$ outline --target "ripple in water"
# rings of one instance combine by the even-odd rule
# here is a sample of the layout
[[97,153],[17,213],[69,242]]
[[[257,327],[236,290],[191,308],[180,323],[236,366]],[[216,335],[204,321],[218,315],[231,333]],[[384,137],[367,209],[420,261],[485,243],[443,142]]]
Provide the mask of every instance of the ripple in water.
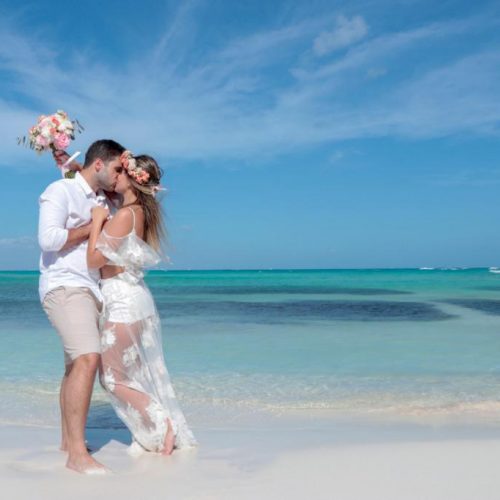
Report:
[[309,300],[307,301],[260,302],[219,301],[175,302],[158,304],[159,313],[165,317],[190,315],[195,316],[216,317],[233,321],[236,316],[240,321],[260,323],[271,323],[290,322],[290,320],[333,320],[356,321],[438,321],[456,317],[442,311],[433,304],[418,302],[376,301],[335,301]]
[[455,305],[479,311],[484,312],[491,315],[500,315],[500,300],[484,299],[454,299],[452,300],[447,300],[442,302],[449,304]]
[[248,295],[271,294],[303,294],[307,295],[316,294],[339,295],[373,296],[380,295],[407,295],[413,292],[398,290],[375,288],[335,287],[323,286],[284,286],[280,285],[254,286],[169,286],[156,286],[152,285],[152,291],[158,293],[165,293],[175,295],[204,294]]

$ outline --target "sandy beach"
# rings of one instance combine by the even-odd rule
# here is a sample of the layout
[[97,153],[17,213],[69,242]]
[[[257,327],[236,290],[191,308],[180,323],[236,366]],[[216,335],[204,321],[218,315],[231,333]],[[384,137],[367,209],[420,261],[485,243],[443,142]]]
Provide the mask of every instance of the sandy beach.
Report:
[[114,471],[106,476],[81,476],[64,468],[64,454],[57,449],[58,430],[54,428],[26,427],[3,425],[0,429],[2,448],[0,455],[0,473],[3,499],[75,499],[112,497],[151,499],[300,499],[305,498],[328,499],[482,499],[499,499],[500,481],[497,472],[497,458],[500,454],[500,429],[475,425],[444,425],[380,422],[376,423],[305,419],[261,419],[253,425],[233,425],[196,430],[202,446],[195,450],[176,452],[169,458],[150,454],[133,457],[127,453],[129,437],[125,430],[88,430],[88,445],[97,450],[94,455]]

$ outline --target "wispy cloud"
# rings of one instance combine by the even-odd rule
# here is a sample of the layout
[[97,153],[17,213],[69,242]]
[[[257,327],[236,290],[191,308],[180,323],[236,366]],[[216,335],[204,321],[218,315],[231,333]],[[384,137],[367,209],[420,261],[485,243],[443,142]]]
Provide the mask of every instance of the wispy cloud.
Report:
[[369,68],[366,72],[366,76],[371,79],[373,79],[378,78],[387,74],[387,70],[384,68]]
[[[8,77],[10,93],[0,101],[0,132],[5,142],[2,163],[10,164],[31,159],[33,154],[16,147],[14,138],[30,126],[39,113],[62,108],[79,118],[87,128],[83,139],[88,142],[100,137],[113,137],[138,152],[149,152],[179,161],[258,157],[340,140],[393,135],[417,138],[468,132],[481,134],[493,132],[500,118],[500,44],[492,42],[486,50],[480,47],[433,60],[433,45],[438,42],[466,37],[493,22],[482,17],[429,24],[399,32],[368,32],[367,23],[361,15],[337,19],[337,25],[331,30],[333,18],[313,18],[229,40],[224,46],[206,50],[202,57],[193,59],[181,46],[189,47],[189,33],[200,23],[196,16],[196,3],[190,3],[180,9],[150,52],[151,56],[112,68],[94,55],[68,59],[45,40],[26,35],[6,26],[0,32],[0,68]],[[410,51],[413,58],[422,59],[413,71],[405,73],[405,59]],[[334,50],[342,46],[348,48],[341,54]],[[377,77],[385,75],[382,87]]]
[[437,173],[426,178],[426,182],[436,186],[454,188],[469,188],[473,187],[484,188],[490,186],[498,186],[500,183],[500,169],[496,168],[488,169],[475,167],[477,168],[460,168],[451,173]]
[[350,45],[360,40],[366,36],[368,32],[368,26],[363,18],[358,15],[349,19],[344,16],[339,16],[336,21],[334,30],[324,31],[317,36],[314,41],[313,48],[316,55],[321,56],[328,54],[336,50]]
[[37,242],[36,238],[28,236],[20,236],[22,237],[6,238],[0,238],[0,247],[32,247],[36,246]]
[[426,25],[404,31],[398,31],[378,34],[351,48],[341,57],[329,60],[325,63],[321,62],[316,66],[303,68],[299,66],[293,69],[297,77],[307,80],[320,80],[335,77],[340,77],[350,72],[371,67],[375,64],[382,62],[396,62],[406,68],[405,61],[399,59],[409,50],[419,49],[420,53],[415,55],[416,59],[432,60],[435,44],[441,40],[447,40],[462,36],[466,36],[479,29],[488,27],[489,22],[491,27],[492,20],[488,21],[480,17],[442,22],[432,22]]
[[498,122],[500,118],[500,94],[496,83],[500,77],[500,51],[487,51],[465,57],[443,67],[432,70],[420,77],[401,86],[395,94],[392,103],[392,120],[400,135],[415,137],[437,137],[455,133],[493,134],[498,132]]

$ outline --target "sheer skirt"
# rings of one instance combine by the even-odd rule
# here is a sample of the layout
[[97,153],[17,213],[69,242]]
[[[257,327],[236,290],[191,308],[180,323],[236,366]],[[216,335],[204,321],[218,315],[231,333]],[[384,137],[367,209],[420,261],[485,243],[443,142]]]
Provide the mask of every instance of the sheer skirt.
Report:
[[150,292],[142,280],[129,273],[125,272],[112,278],[101,280],[101,288],[104,299],[105,309],[102,317],[101,334],[102,365],[100,372],[100,383],[109,394],[111,402],[117,414],[130,430],[135,440],[146,450],[158,452],[162,451],[167,430],[167,421],[170,420],[175,436],[175,448],[196,446],[196,441],[179,406],[165,363],[162,346],[160,321]]

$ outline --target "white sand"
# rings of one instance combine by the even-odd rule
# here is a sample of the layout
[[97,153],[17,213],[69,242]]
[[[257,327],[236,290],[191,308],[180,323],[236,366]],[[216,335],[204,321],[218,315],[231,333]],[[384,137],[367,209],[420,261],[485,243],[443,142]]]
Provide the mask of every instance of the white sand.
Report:
[[147,454],[135,459],[127,455],[126,431],[89,431],[89,443],[100,448],[95,454],[96,458],[112,468],[115,473],[102,477],[82,476],[64,469],[65,455],[57,449],[57,429],[0,425],[0,463],[1,499],[81,499],[85,498],[194,499],[357,499],[395,499],[484,500],[500,498],[500,476],[498,469],[500,454],[500,434],[498,429],[400,427],[389,424],[378,426],[339,425],[335,423],[314,427],[307,423],[281,426],[279,420],[267,426],[202,429],[196,430],[202,446],[196,451],[175,452],[170,458]]

